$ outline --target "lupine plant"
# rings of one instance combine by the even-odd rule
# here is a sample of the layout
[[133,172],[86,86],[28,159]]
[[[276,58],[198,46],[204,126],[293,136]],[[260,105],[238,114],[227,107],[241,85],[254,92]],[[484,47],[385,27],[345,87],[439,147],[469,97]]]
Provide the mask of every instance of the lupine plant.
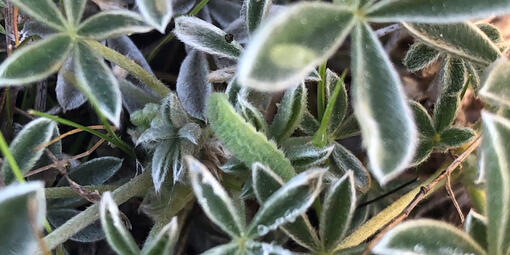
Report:
[[[505,28],[491,18],[510,14],[509,0],[335,0],[329,1],[211,0],[0,0],[4,20],[0,32],[5,35],[3,60],[0,66],[0,147],[3,157],[0,163],[0,255],[67,254],[167,255],[172,254],[309,254],[316,255],[365,254],[449,254],[510,255],[510,113],[510,66]],[[424,91],[412,92],[409,77],[426,85]],[[444,197],[453,206],[444,208],[439,203]],[[424,212],[434,209],[432,217]],[[470,122],[461,119],[470,114]]]

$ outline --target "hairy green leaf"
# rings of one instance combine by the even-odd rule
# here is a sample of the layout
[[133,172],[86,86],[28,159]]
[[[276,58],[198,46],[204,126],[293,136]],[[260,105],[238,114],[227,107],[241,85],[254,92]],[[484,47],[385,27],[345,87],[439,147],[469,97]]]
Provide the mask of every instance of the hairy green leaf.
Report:
[[156,28],[159,32],[164,33],[167,26],[171,19],[173,14],[172,1],[170,0],[137,0],[136,3],[142,15],[147,23]]
[[367,149],[370,162],[370,169],[381,184],[385,184],[405,170],[412,159],[417,143],[416,138],[417,134],[411,111],[407,105],[400,78],[374,33],[366,23],[358,23],[353,34],[352,59],[353,79],[353,107],[361,128],[364,145]]
[[508,85],[508,81],[510,81],[510,62],[507,58],[502,58],[492,65],[488,74],[485,78],[484,84],[482,88],[480,89],[479,94],[486,99],[501,106],[510,107],[510,88]]
[[173,32],[177,37],[180,40],[184,43],[198,50],[211,54],[232,59],[237,59],[243,49],[241,45],[237,41],[233,40],[231,41],[226,38],[227,33],[215,26],[205,21],[195,17],[190,17],[184,16],[175,19],[175,28]]
[[285,146],[282,148],[287,158],[291,161],[293,166],[299,171],[302,171],[314,166],[318,166],[326,161],[330,156],[334,148],[334,145],[318,148],[313,145],[309,143],[307,144],[296,145],[290,146]]
[[[340,144],[335,142],[333,151],[331,155],[332,160],[335,165],[341,172],[340,174],[344,175],[350,171],[352,171],[354,176],[356,187],[365,193],[370,187],[371,183],[371,179],[370,175],[368,171],[359,159],[348,150]],[[334,167],[332,170],[336,170]]]
[[77,34],[87,39],[102,40],[112,37],[118,37],[122,35],[134,33],[144,33],[150,31],[152,28],[146,25],[141,17],[137,13],[124,10],[114,10],[110,11],[103,11],[85,20],[78,28]]
[[450,0],[382,0],[370,7],[367,11],[367,15],[370,21],[379,22],[396,22],[394,21],[433,23],[447,23],[458,22],[473,19],[478,19],[488,17],[495,15],[501,15],[510,12],[510,3],[505,0],[477,1]]
[[261,133],[256,131],[254,127],[245,121],[242,117],[238,115],[228,101],[227,95],[216,93],[210,96],[208,107],[208,118],[215,133],[222,141],[229,150],[233,152],[235,156],[249,166],[256,162],[259,162],[269,167],[285,180],[288,180],[295,175],[295,171],[290,162],[272,141],[268,141],[266,137]]
[[344,77],[340,78],[333,72],[327,69],[326,76],[326,93],[328,100],[328,104],[333,103],[331,115],[329,124],[328,131],[334,133],[339,128],[343,121],[347,112],[348,106],[348,97],[344,82],[343,83]]
[[234,203],[222,186],[213,176],[206,167],[197,160],[187,155],[186,160],[190,172],[190,176],[193,189],[198,202],[201,206],[208,217],[224,231],[233,237],[239,237],[243,235],[244,231],[244,227],[238,211],[234,206]]
[[245,120],[253,126],[257,131],[262,133],[266,133],[268,129],[266,120],[262,113],[259,110],[240,95],[237,100],[236,108],[239,114],[241,114]]
[[359,124],[354,114],[349,115],[351,116],[346,117],[342,123],[335,131],[332,135],[332,138],[337,139],[343,139],[359,135],[361,131],[360,130]]
[[[49,141],[52,136],[56,126],[55,122],[45,118],[39,118],[32,121],[26,125],[22,129],[11,143],[9,149],[18,164],[22,174],[26,173],[34,166],[38,159],[42,156],[44,149],[41,148],[35,149],[40,145]],[[10,184],[16,179],[9,164],[4,162],[1,169],[5,184]]]
[[108,242],[111,248],[120,255],[139,255],[140,251],[132,236],[126,228],[122,220],[120,212],[117,206],[112,197],[110,191],[103,194],[100,204],[100,217],[102,226],[106,236]]
[[248,33],[252,34],[262,21],[268,14],[271,8],[272,4],[272,0],[245,0],[244,2],[243,11],[245,12],[246,20],[246,25]]
[[488,253],[492,255],[499,255],[508,254],[510,243],[510,190],[509,186],[510,182],[510,168],[508,156],[510,155],[510,121],[501,117],[486,112],[482,112],[483,134],[483,140],[481,149],[480,164],[481,171],[485,173],[486,179],[487,211],[488,225]]
[[117,126],[120,124],[120,115],[122,107],[122,102],[121,95],[117,80],[112,72],[102,59],[87,45],[83,43],[79,43],[75,48],[73,57],[74,63],[74,69],[76,73],[77,85],[81,92],[88,98],[89,102],[99,110],[107,118]]
[[294,222],[301,214],[305,213],[308,208],[314,201],[320,191],[323,175],[327,169],[311,169],[296,176],[290,180],[267,199],[262,205],[248,228],[247,232],[249,236],[262,236],[288,222]]
[[75,26],[79,24],[82,18],[83,14],[84,13],[87,1],[85,0],[64,0],[64,4],[65,12],[67,17],[67,21]]
[[432,119],[425,108],[420,104],[419,103],[414,101],[410,101],[410,105],[413,112],[417,127],[420,134],[421,135],[425,137],[433,137],[436,133],[434,128],[433,125]]
[[504,40],[503,36],[501,32],[498,28],[491,24],[487,23],[478,23],[480,24],[476,24],[476,25],[482,32],[488,36],[491,41],[497,44],[503,42]]
[[484,216],[472,210],[471,210],[467,216],[464,225],[464,231],[470,235],[482,248],[487,249],[487,218]]
[[174,255],[174,248],[176,244],[179,237],[178,234],[178,222],[176,216],[166,226],[162,228],[160,232],[152,242],[146,245],[142,251],[142,255]]
[[356,206],[356,193],[354,181],[354,177],[352,171],[348,171],[342,178],[331,184],[324,199],[323,207],[320,219],[320,226],[321,240],[324,248],[329,251],[333,250],[343,239],[350,225]]
[[403,61],[403,63],[409,71],[414,72],[425,68],[429,66],[435,62],[439,57],[441,55],[439,51],[428,46],[420,42],[416,42],[418,43],[414,43],[408,51]]
[[274,255],[292,255],[296,253],[294,253],[278,245],[271,243],[272,244],[266,243],[262,243],[254,241],[250,241],[246,243],[247,250],[249,253],[247,254],[253,254]]
[[411,34],[419,39],[429,46],[458,56],[475,62],[479,64],[488,65],[497,59],[501,54],[501,53],[497,46],[477,27],[470,23],[442,24],[429,24],[403,23],[403,24]]
[[154,186],[155,191],[158,192],[160,191],[161,187],[167,176],[168,171],[172,165],[173,161],[177,159],[173,157],[174,155],[174,151],[178,150],[177,145],[174,141],[163,141],[156,147],[152,157],[152,178]]
[[64,31],[67,25],[65,19],[62,14],[52,0],[10,0],[11,4],[12,3],[29,16],[45,25],[60,31]]
[[[104,183],[110,178],[119,170],[122,165],[123,161],[122,159],[114,157],[107,156],[105,157],[101,157],[95,158],[68,170],[70,179],[81,185],[99,185]],[[60,186],[68,185],[68,182],[66,178],[62,178],[57,185]]]
[[32,182],[27,184],[15,184],[7,186],[0,191],[0,227],[4,233],[0,236],[1,250],[2,254],[15,255],[31,255],[38,251],[38,240],[39,236],[33,230],[42,231],[46,207],[44,195],[44,187],[42,182]]
[[239,77],[241,84],[260,90],[266,90],[270,91],[281,90],[299,83],[320,63],[332,55],[341,44],[349,33],[354,23],[350,8],[323,3],[313,2],[297,4],[284,10],[278,15],[271,19],[262,26],[254,36],[240,60]]
[[220,245],[210,249],[201,254],[203,255],[238,255],[238,248],[239,250],[238,243],[236,242],[231,242],[231,243]]
[[439,137],[440,135],[440,140],[438,145],[440,149],[446,150],[452,148],[456,148],[468,143],[475,138],[476,134],[472,129],[468,128],[449,127],[440,132]]
[[320,125],[320,124],[316,118],[306,109],[303,114],[302,120],[299,126],[299,129],[308,135],[313,135],[319,129]]
[[437,255],[465,254],[478,255],[483,255],[487,253],[472,239],[466,234],[454,227],[445,223],[431,220],[415,220],[408,221],[397,226],[390,230],[377,244],[372,251],[376,254],[385,255],[403,254],[424,255],[432,254]]
[[21,48],[17,50],[0,65],[0,87],[12,85],[21,85],[41,80],[54,73],[62,66],[72,47],[72,40],[67,34],[56,34],[42,40],[27,46]]
[[453,123],[458,112],[460,103],[460,99],[459,95],[448,95],[444,94],[439,97],[436,103],[434,110],[434,126],[437,131],[442,131]]
[[280,142],[287,138],[291,136],[292,134],[302,121],[304,111],[307,107],[307,90],[303,82],[300,85],[290,88],[286,91],[282,100],[279,106],[278,111],[274,118],[269,130],[271,137],[275,138],[276,141]]

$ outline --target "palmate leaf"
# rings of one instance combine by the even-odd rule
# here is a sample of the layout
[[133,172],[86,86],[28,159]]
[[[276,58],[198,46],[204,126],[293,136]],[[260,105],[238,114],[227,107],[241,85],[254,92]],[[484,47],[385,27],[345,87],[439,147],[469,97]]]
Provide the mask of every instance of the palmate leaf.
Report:
[[355,21],[350,8],[323,3],[300,3],[284,10],[276,16],[266,22],[254,35],[248,47],[241,57],[239,67],[239,79],[241,84],[260,90],[272,91],[281,90],[299,83],[320,63],[332,55],[341,44],[349,33]]
[[11,85],[21,85],[41,80],[54,73],[61,67],[72,48],[73,45],[71,37],[65,34],[55,34],[32,44],[28,46],[23,47],[16,51],[0,65],[0,87]]
[[256,214],[248,227],[247,236],[262,236],[286,223],[295,221],[297,217],[306,212],[308,208],[315,200],[320,191],[323,175],[327,169],[316,168],[304,172],[294,177],[290,180],[267,199]]
[[510,154],[510,121],[503,118],[486,112],[482,112],[483,134],[483,140],[481,150],[480,165],[481,171],[485,173],[486,179],[487,209],[488,227],[488,253],[492,255],[501,255],[508,254],[510,247],[510,208],[510,166],[508,157]]
[[452,226],[445,223],[431,220],[413,220],[398,225],[385,234],[383,238],[376,245],[373,250],[374,254],[385,255],[404,254],[423,255],[427,255],[431,254],[438,255],[465,254],[478,255],[484,255],[487,253],[476,242],[463,232]]
[[53,28],[59,31],[64,31],[67,25],[65,19],[62,14],[52,0],[12,0],[11,3],[12,3],[29,16],[45,25]]
[[429,46],[458,56],[462,58],[467,59],[479,64],[488,65],[495,61],[501,54],[499,48],[490,40],[488,36],[481,31],[477,26],[470,23],[442,24],[429,24],[403,23],[404,27],[414,36],[418,38]]
[[397,21],[402,22],[443,23],[448,23],[457,22],[474,19],[479,19],[495,15],[501,15],[510,12],[510,2],[503,0],[479,1],[450,0],[446,1],[442,0],[382,0],[370,7],[367,11],[368,20],[375,22],[393,22]]
[[38,235],[33,231],[42,231],[46,208],[44,193],[44,187],[42,182],[32,182],[27,184],[15,184],[7,186],[0,191],[0,227],[4,233],[0,235],[1,253],[8,255],[30,255],[35,254],[38,250]]
[[140,251],[132,236],[126,228],[121,218],[120,212],[112,197],[110,191],[103,194],[100,204],[100,217],[102,226],[106,236],[108,242],[110,246],[117,254],[122,255],[139,255]]
[[400,79],[393,66],[377,38],[366,23],[358,23],[353,34],[352,64],[353,76],[353,107],[361,128],[364,145],[367,149],[370,163],[370,170],[378,180],[383,185],[404,171],[413,157],[417,143],[417,134],[411,111],[407,104]]
[[[36,147],[49,141],[53,134],[56,127],[55,122],[45,118],[38,118],[25,125],[23,129],[18,133],[14,140],[10,143],[9,149],[19,166],[21,173],[24,174],[31,169],[42,155],[45,150],[42,148],[36,149]],[[16,179],[9,164],[4,163],[1,169],[5,184],[10,184]]]
[[262,21],[268,14],[271,8],[272,4],[272,0],[244,0],[243,10],[246,20],[246,25],[248,33],[252,34]]
[[175,28],[173,32],[177,37],[180,40],[184,43],[196,49],[204,52],[222,57],[233,59],[237,59],[243,49],[241,45],[237,41],[233,40],[231,41],[226,38],[227,33],[215,26],[205,21],[195,17],[188,17],[184,16],[175,19]]
[[111,11],[103,11],[87,19],[79,26],[77,31],[78,35],[87,39],[98,40],[103,40],[112,37],[116,37],[127,34],[136,33],[144,33],[150,31],[152,28],[146,25],[142,18],[137,13],[124,10],[115,10]]
[[274,142],[270,141],[261,133],[256,131],[254,127],[245,121],[242,117],[238,115],[228,101],[227,95],[216,93],[210,96],[208,107],[208,119],[214,132],[231,152],[240,160],[250,167],[254,162],[259,162],[271,168],[284,180],[288,180],[295,175],[295,171],[290,162],[285,156],[282,151],[279,150]]
[[291,136],[292,134],[302,121],[303,114],[307,107],[307,90],[304,83],[301,83],[300,85],[290,88],[286,91],[282,100],[278,108],[278,111],[274,118],[269,130],[270,136],[274,138],[278,142],[280,142]]
[[70,24],[77,25],[79,24],[82,18],[83,14],[84,13],[87,1],[85,0],[64,0],[64,6],[67,19],[67,20]]
[[159,32],[164,33],[166,28],[172,17],[173,11],[172,0],[137,0],[136,3],[142,15],[147,23],[156,28]]
[[177,217],[174,217],[166,226],[162,228],[160,232],[152,242],[146,245],[142,251],[142,255],[174,255],[174,249],[179,237],[178,234],[179,231]]
[[89,102],[101,112],[107,118],[117,126],[119,125],[122,102],[121,95],[117,80],[110,69],[104,62],[89,46],[81,42],[75,47],[73,56],[74,64],[74,68],[77,80],[76,84],[80,91],[88,98]]
[[483,97],[491,102],[496,104],[500,106],[510,107],[510,88],[508,85],[508,81],[510,81],[510,61],[506,58],[502,58],[491,66],[487,76],[485,77],[485,81],[483,86],[480,90],[479,94]]
[[233,237],[239,237],[243,235],[244,231],[244,227],[238,211],[234,206],[234,203],[222,186],[213,176],[206,167],[197,160],[189,156],[188,155],[185,159],[189,168],[192,187],[198,202],[201,206],[208,217],[224,231]]

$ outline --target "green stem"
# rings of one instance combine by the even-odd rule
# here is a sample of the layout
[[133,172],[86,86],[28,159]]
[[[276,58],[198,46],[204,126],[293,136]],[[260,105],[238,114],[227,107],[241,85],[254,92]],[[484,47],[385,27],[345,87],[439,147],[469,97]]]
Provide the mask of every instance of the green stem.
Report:
[[[148,56],[147,59],[148,62],[151,62],[165,45],[169,42],[175,38],[175,34],[171,33],[170,33],[164,37],[153,49]],[[201,0],[198,4],[194,6],[192,10],[188,12],[187,16],[193,16],[197,15],[200,11],[209,1],[210,0]]]
[[[69,220],[44,238],[45,241],[50,250],[65,242],[71,237],[94,222],[99,218],[99,204],[94,204]],[[145,171],[145,172],[137,176],[128,182],[112,192],[113,200],[119,205],[136,196],[141,196],[145,194],[148,189],[152,187],[150,171]]]
[[[65,125],[69,126],[85,131],[105,140],[113,144],[129,155],[131,157],[135,158],[136,156],[135,154],[128,145],[117,137],[117,139],[115,137],[111,137],[95,130],[91,129],[87,127],[66,119],[61,118],[57,116],[37,111],[33,110],[29,110],[28,113],[35,116],[44,117]],[[105,128],[108,129],[108,126],[105,125]],[[113,133],[113,130],[107,131]]]
[[326,73],[326,68],[327,62],[325,62],[319,66],[319,72],[320,80],[317,87],[317,106],[318,118],[320,122],[322,120],[325,108],[325,93]]
[[[73,198],[80,197],[80,196],[76,191],[69,187],[53,187],[51,188],[46,188],[45,191],[45,195],[46,199],[68,198]],[[82,186],[86,191],[93,192],[97,191],[102,194],[103,193],[108,191],[112,191],[120,186],[112,185],[101,185],[99,186],[91,185],[89,186]]]
[[165,97],[172,92],[168,87],[138,64],[131,59],[123,55],[118,52],[107,47],[96,41],[91,40],[87,40],[86,43],[96,51],[100,53],[104,58],[116,64],[130,73],[162,97]]

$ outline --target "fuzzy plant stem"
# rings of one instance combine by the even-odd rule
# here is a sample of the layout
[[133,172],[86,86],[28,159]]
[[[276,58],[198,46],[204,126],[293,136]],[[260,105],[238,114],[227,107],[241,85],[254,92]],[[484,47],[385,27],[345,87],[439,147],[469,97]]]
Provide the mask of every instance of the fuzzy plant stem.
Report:
[[[45,195],[46,199],[68,198],[78,198],[81,196],[77,192],[70,187],[54,187],[50,188],[46,188],[45,191]],[[81,187],[87,191],[92,192],[98,191],[101,194],[105,192],[114,190],[120,186],[112,185],[101,185],[99,186],[91,185],[89,186],[83,186]]]
[[[54,249],[60,244],[66,241],[71,237],[83,229],[91,224],[99,218],[99,204],[94,204],[79,214],[70,219],[64,224],[45,237],[44,240],[49,248],[50,249]],[[146,193],[148,189],[152,187],[150,171],[146,171],[139,175],[112,192],[112,196],[115,202],[120,205],[133,197],[142,195]]]
[[138,64],[136,62],[114,50],[107,47],[96,41],[90,40],[86,40],[87,44],[102,55],[106,59],[116,64],[127,71],[131,74],[137,78],[160,96],[165,97],[172,92],[168,87]]

